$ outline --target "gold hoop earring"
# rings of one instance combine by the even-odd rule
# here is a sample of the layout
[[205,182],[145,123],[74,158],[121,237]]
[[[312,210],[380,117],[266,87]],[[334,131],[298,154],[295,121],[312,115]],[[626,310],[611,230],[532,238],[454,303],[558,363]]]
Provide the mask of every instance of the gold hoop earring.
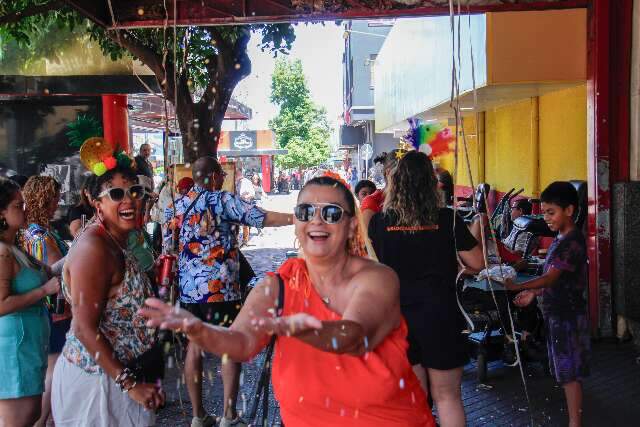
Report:
[[296,236],[293,243],[293,247],[296,251],[300,249],[300,242],[298,238]]

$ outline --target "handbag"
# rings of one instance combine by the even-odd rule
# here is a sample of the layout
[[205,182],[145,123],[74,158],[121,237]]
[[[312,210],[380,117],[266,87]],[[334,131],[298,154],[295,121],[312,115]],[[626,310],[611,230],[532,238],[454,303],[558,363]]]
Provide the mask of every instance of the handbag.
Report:
[[[265,356],[260,369],[260,372],[256,386],[251,395],[255,397],[247,413],[246,419],[253,425],[267,425],[269,416],[269,401],[271,378],[271,370],[273,353],[277,337],[273,334],[265,350]],[[284,282],[280,275],[276,274],[278,281],[279,290],[276,314],[277,318],[281,315],[284,306],[285,290]],[[259,402],[262,401],[262,420],[259,422],[255,419],[257,414]]]
[[159,380],[163,379],[165,375],[164,353],[160,341],[151,348],[126,365],[126,367],[132,370],[136,379],[136,381],[144,383],[155,383]]

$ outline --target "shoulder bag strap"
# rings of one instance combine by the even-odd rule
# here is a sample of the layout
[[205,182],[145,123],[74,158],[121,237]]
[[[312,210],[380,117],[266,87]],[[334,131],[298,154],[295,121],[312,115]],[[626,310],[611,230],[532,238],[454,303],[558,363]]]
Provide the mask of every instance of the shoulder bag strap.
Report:
[[[182,225],[188,214],[193,208],[199,199],[206,190],[202,190],[196,197],[182,214],[182,219],[180,222],[180,227],[176,227],[172,233],[173,237],[173,242],[172,244],[174,252],[177,253],[179,246],[179,238],[180,232]],[[175,211],[176,207],[174,205],[174,213],[178,213]]]

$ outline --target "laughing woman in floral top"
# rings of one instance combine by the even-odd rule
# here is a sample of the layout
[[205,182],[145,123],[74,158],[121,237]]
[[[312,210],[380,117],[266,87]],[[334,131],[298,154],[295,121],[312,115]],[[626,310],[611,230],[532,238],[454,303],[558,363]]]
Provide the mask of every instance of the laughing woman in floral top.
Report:
[[152,426],[155,422],[155,411],[164,401],[164,395],[158,384],[147,383],[137,368],[141,356],[155,344],[155,331],[146,327],[144,320],[137,312],[146,298],[153,294],[148,278],[139,269],[134,257],[127,249],[127,237],[136,227],[136,213],[140,208],[145,193],[132,170],[117,166],[97,178],[90,190],[96,211],[96,222],[86,228],[73,244],[65,264],[62,279],[65,296],[71,303],[73,316],[71,331],[54,371],[52,391],[52,404],[54,420],[57,427]]

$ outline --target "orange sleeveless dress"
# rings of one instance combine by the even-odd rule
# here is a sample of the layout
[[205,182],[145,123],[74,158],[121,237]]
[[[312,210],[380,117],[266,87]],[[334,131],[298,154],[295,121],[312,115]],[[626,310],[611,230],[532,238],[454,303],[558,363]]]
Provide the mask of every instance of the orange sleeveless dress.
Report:
[[[280,405],[281,416],[286,427],[325,427],[329,426],[370,427],[428,427],[436,426],[425,396],[405,354],[408,346],[406,339],[407,327],[403,318],[400,326],[393,331],[372,351],[362,356],[340,355],[319,350],[295,338],[281,336],[277,338],[273,361],[272,380],[276,397]],[[302,259],[289,259],[278,271],[285,284],[283,316],[305,312],[321,320],[340,320],[342,316],[328,308],[310,282],[305,263]]]

